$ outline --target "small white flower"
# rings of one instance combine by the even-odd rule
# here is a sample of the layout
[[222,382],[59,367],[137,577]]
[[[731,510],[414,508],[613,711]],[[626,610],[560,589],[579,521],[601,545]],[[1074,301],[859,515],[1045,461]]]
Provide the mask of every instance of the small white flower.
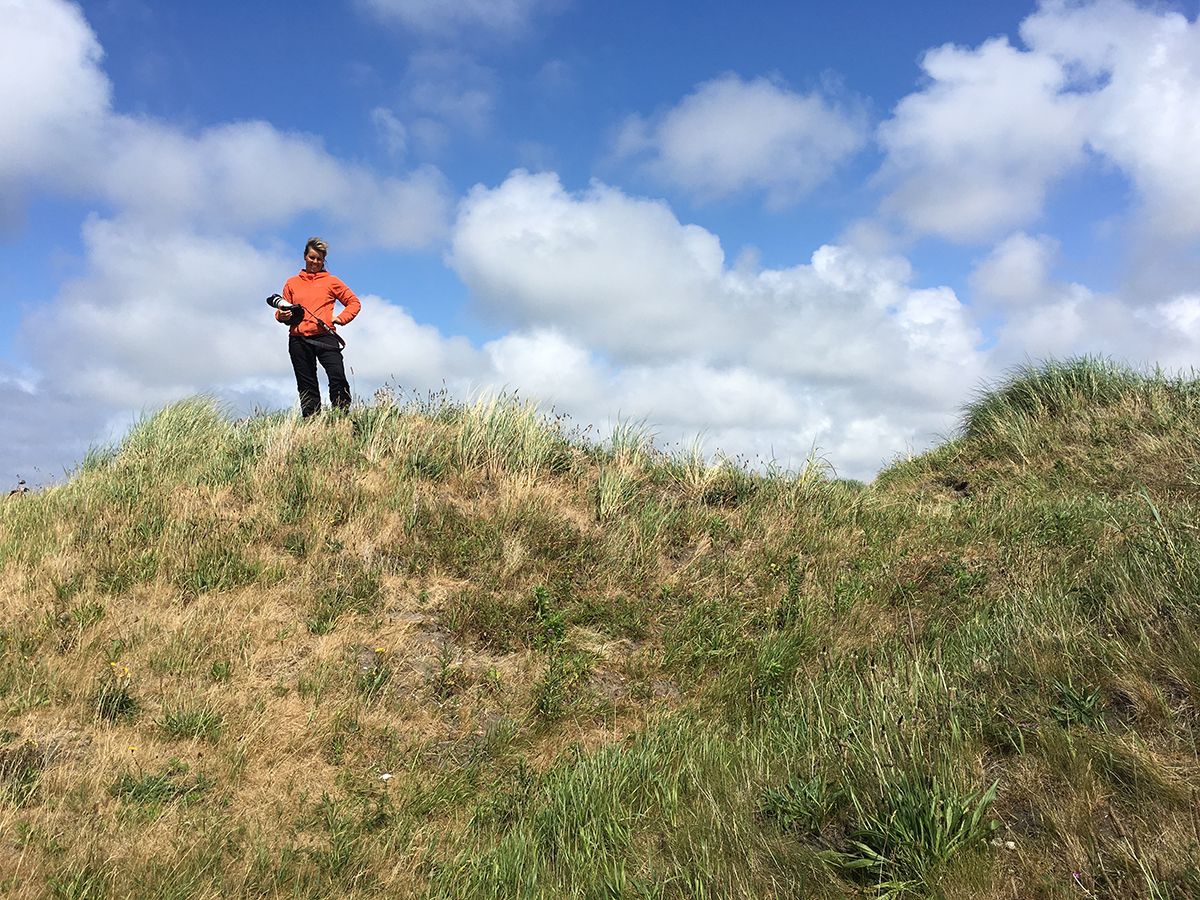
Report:
[[385,773],[380,776],[380,780],[386,782],[392,779],[394,776],[390,773]]

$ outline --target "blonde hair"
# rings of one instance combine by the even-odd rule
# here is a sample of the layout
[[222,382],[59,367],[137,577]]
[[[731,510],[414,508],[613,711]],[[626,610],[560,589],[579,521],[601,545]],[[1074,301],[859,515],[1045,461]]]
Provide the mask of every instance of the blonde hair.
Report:
[[309,239],[306,244],[304,250],[304,255],[306,255],[310,249],[316,250],[323,259],[327,256],[328,246],[326,242],[320,238],[314,236]]

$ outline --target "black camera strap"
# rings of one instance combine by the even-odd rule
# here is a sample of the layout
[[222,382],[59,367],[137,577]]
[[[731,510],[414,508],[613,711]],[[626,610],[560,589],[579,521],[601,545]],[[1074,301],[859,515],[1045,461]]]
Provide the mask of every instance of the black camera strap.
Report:
[[345,341],[338,335],[330,330],[316,335],[295,335],[308,344],[319,349],[336,349],[340,351],[344,349],[345,345]]
[[[302,335],[308,342],[319,346],[323,344],[328,347],[328,342],[321,339],[331,338],[336,342],[338,351],[345,349],[346,343],[342,337],[315,315],[311,315],[312,319],[317,322],[318,326],[322,329],[322,333],[314,336],[306,335]],[[306,315],[309,312],[305,310]]]

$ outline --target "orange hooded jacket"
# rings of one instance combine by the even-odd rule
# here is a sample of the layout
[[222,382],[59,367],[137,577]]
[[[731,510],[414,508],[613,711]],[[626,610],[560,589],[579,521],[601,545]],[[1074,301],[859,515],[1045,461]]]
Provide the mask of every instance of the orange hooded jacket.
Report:
[[[290,328],[289,335],[315,336],[324,332],[314,319],[318,319],[330,327],[348,324],[360,311],[361,303],[354,293],[339,279],[324,271],[312,273],[302,270],[296,275],[288,279],[281,294],[289,303],[301,305],[308,312],[303,320]],[[343,305],[342,311],[335,317],[333,313],[335,299]],[[282,321],[285,315],[277,310],[276,319]]]

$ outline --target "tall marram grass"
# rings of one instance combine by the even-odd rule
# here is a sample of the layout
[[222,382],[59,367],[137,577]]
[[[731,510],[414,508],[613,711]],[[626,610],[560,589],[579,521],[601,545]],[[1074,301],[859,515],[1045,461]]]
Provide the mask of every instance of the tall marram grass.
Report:
[[960,490],[987,490],[993,482],[1010,492],[1018,483],[1041,490],[1078,495],[1080,488],[1112,495],[1138,485],[1155,498],[1191,495],[1200,483],[1200,382],[1189,376],[1167,374],[1157,369],[1144,372],[1106,358],[1087,357],[1015,368],[999,385],[982,390],[963,412],[959,438],[884,474],[886,483],[932,474]]
[[1194,379],[1167,375],[1160,370],[1145,374],[1113,360],[1095,357],[1084,357],[1062,363],[1027,364],[1013,370],[1001,385],[983,392],[965,411],[963,430],[966,435],[979,440],[990,432],[1001,432],[1026,420],[1043,421],[1056,417],[1083,416],[1103,416],[1115,407],[1127,413],[1143,409],[1159,416],[1162,423],[1194,415],[1200,407],[1200,389]]
[[781,897],[1186,898],[1200,895],[1200,550],[1196,530],[1200,429],[1196,382],[1087,359],[1024,368],[968,407],[959,436],[865,485],[833,480],[817,462],[794,474],[654,447],[648,427],[626,423],[596,442],[528,402],[501,396],[473,403],[382,395],[348,413],[305,422],[280,414],[234,421],[203,397],[148,417],[119,446],[95,451],[67,484],[0,503],[0,894],[18,897]]

